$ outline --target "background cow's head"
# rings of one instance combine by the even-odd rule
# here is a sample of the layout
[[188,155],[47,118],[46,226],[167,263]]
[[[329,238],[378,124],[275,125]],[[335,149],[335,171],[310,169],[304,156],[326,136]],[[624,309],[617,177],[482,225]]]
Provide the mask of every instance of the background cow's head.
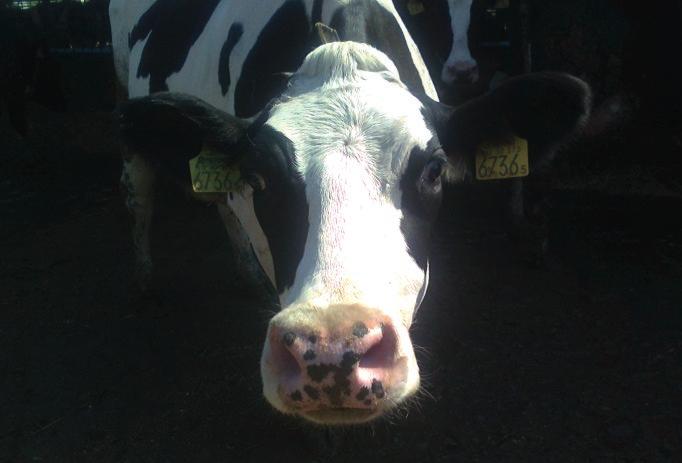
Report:
[[456,82],[463,83],[474,83],[478,81],[479,77],[479,69],[477,61],[473,57],[470,50],[468,37],[471,20],[471,9],[473,0],[448,0],[449,11],[452,37],[452,43],[449,55],[442,67],[441,75],[441,79],[445,84],[450,85]]
[[583,82],[567,75],[541,74],[509,80],[492,92],[455,110],[407,89],[390,58],[370,46],[351,42],[325,44],[310,53],[291,80],[288,89],[253,121],[238,120],[190,96],[166,93],[133,100],[121,112],[123,133],[131,147],[161,166],[182,166],[203,147],[222,153],[240,166],[243,177],[252,186],[254,211],[271,249],[282,309],[270,322],[261,360],[264,395],[275,408],[321,423],[356,423],[376,418],[411,396],[419,388],[419,372],[408,331],[427,287],[429,234],[440,204],[445,170],[456,182],[468,177],[476,147],[482,142],[522,136],[535,148],[530,161],[537,164],[576,128],[588,113],[589,90]]

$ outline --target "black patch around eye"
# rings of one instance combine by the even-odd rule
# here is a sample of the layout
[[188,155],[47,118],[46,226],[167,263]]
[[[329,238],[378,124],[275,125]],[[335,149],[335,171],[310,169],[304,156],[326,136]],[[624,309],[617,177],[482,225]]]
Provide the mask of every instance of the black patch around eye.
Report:
[[[254,207],[256,215],[270,246],[275,272],[277,291],[281,293],[293,284],[295,273],[302,256],[308,232],[308,206],[305,194],[305,185],[296,172],[294,165],[294,146],[285,136],[266,125],[260,125],[256,134],[251,134],[258,153],[252,160],[242,162],[244,175],[257,174],[263,179],[265,189],[254,191]],[[261,124],[260,120],[253,124]]]
[[401,208],[403,212],[403,218],[401,222],[401,230],[406,239],[410,253],[417,263],[424,269],[426,268],[431,229],[432,225],[435,221],[440,206],[442,194],[440,179],[442,169],[445,164],[445,158],[440,149],[437,138],[435,136],[425,150],[414,148],[410,154],[407,166],[400,181],[400,187],[402,198]]

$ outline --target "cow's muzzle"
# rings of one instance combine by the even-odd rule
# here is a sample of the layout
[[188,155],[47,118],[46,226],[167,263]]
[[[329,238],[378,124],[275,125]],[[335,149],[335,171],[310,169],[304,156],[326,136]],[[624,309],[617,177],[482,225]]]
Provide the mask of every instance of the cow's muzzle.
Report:
[[[410,368],[417,369],[407,330],[396,325],[387,316],[354,306],[338,306],[322,310],[288,309],[271,320],[261,365],[266,396],[274,406],[284,412],[297,414],[311,421],[326,424],[345,424],[365,422],[378,416],[404,397]],[[405,343],[409,344],[409,350],[405,350]]]

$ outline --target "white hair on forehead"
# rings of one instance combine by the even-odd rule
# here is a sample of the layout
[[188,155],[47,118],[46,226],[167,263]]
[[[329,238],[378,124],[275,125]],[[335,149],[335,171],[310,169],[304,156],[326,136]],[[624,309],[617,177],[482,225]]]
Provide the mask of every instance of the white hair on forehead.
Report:
[[285,134],[296,146],[296,163],[304,177],[307,167],[321,168],[320,160],[330,153],[345,153],[347,158],[353,158],[365,166],[372,176],[388,181],[403,172],[410,150],[415,146],[425,148],[432,135],[424,120],[420,103],[400,80],[397,68],[388,56],[370,45],[356,42],[332,42],[321,46],[310,52],[290,82],[288,89],[272,107],[268,124]]
[[349,79],[357,75],[359,71],[388,73],[395,81],[400,81],[399,73],[394,63],[382,52],[367,44],[355,42],[332,42],[321,46],[310,52],[296,73],[295,77],[315,77],[325,80]]

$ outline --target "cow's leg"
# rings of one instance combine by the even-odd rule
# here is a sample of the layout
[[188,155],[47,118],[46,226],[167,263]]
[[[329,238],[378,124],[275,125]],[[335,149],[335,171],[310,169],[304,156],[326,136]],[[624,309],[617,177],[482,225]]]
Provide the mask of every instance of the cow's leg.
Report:
[[142,290],[147,290],[150,281],[152,269],[152,262],[150,250],[150,230],[154,205],[154,187],[156,174],[154,170],[141,156],[127,153],[127,148],[123,148],[124,156],[121,180],[122,190],[125,196],[125,204],[133,216],[133,241],[135,256],[135,279]]

